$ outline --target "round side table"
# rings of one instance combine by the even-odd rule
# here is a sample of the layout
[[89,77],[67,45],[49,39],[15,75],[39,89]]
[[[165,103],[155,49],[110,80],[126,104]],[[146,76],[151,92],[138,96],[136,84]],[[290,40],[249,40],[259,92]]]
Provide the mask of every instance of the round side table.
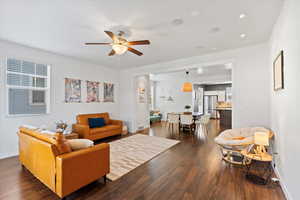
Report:
[[254,163],[252,162],[253,163],[249,165],[245,165],[247,169],[246,174],[246,178],[250,181],[256,184],[263,185],[265,185],[269,183],[273,172],[272,171],[272,165],[271,163],[273,158],[271,154],[267,153],[257,154],[247,152],[247,150],[242,150],[241,154],[244,156],[245,163],[248,159],[249,160],[260,162],[256,164],[262,164],[263,166],[261,170],[258,170],[262,172],[258,175],[258,173],[252,173],[253,169],[251,169]]
[[80,136],[76,133],[72,132],[73,133],[65,134],[64,133],[64,137],[67,139],[78,139],[79,137]]

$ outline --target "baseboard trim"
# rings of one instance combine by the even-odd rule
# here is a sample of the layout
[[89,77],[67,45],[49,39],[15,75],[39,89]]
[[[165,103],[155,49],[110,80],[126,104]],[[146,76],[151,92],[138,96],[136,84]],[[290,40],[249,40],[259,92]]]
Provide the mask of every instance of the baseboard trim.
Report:
[[289,192],[283,178],[282,177],[279,172],[277,168],[274,168],[273,164],[272,167],[273,165],[273,169],[276,175],[279,179],[279,183],[285,196],[287,200],[293,200],[290,193]]
[[136,133],[142,133],[146,131],[149,131],[150,128],[143,128],[145,129],[137,130]]
[[0,159],[10,158],[11,157],[18,156],[18,153],[14,153],[16,152],[12,153],[1,153],[0,155]]

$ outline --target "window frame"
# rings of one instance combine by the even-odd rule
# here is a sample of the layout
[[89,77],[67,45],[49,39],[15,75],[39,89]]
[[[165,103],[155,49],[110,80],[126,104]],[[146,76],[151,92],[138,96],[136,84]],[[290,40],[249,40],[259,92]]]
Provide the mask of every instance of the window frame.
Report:
[[[35,65],[40,64],[43,62],[39,62],[33,61],[29,59],[24,58],[20,58],[13,56],[8,56],[5,58],[4,71],[4,84],[6,100],[5,106],[6,112],[6,117],[20,117],[37,116],[46,115],[50,114],[51,101],[51,65],[47,64],[43,64],[47,66],[47,76],[36,75],[28,74],[20,72],[16,72],[8,71],[8,60],[11,59],[19,60],[23,62],[31,62],[35,64]],[[45,91],[45,97],[46,111],[45,113],[33,114],[10,114],[9,111],[9,89],[12,89],[10,88],[17,89],[26,89],[31,93],[32,90],[41,90]],[[22,86],[18,86],[8,85],[8,81],[7,78],[8,74],[16,74],[29,76],[37,78],[46,78],[46,87],[42,87]],[[37,104],[32,104],[35,105],[39,105]],[[30,99],[30,94],[29,96]]]

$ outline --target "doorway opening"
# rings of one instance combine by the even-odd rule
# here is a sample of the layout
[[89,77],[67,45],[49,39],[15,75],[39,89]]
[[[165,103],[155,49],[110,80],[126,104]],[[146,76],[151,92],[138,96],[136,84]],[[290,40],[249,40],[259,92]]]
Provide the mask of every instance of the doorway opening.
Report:
[[[150,84],[151,92],[149,92],[151,103],[149,106],[150,114],[150,121],[152,124],[151,117],[154,119],[153,114],[155,114],[157,121],[167,121],[168,113],[185,113],[190,112],[194,116],[210,115],[211,120],[212,119],[218,120],[220,124],[226,128],[232,128],[232,109],[234,109],[232,105],[232,63],[215,64],[198,67],[194,66],[189,68],[184,68],[166,72],[159,72],[150,74]],[[182,88],[185,82],[188,82],[192,84],[192,92],[183,92]],[[186,75],[186,71],[188,71],[188,78]],[[161,119],[158,119],[158,115],[160,115]]]

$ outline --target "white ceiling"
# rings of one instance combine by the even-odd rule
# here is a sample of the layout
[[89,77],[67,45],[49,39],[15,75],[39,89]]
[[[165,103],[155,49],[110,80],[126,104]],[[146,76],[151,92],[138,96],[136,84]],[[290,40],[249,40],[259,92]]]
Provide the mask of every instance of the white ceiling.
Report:
[[[6,40],[49,51],[86,60],[106,66],[123,69],[199,55],[235,48],[266,41],[270,35],[272,27],[275,22],[280,11],[282,0],[190,0],[186,1],[180,0],[129,0],[125,1],[115,0],[50,0],[0,0],[0,39]],[[117,30],[121,27],[126,31],[131,32],[130,40],[150,39],[151,45],[147,46],[136,46],[137,49],[143,52],[144,56],[139,57],[129,52],[120,56],[108,57],[111,46],[85,46],[84,42],[110,42],[109,38],[104,34],[103,30]],[[171,23],[177,19],[183,20],[182,24]],[[243,20],[238,17],[241,13],[247,14]],[[239,37],[243,32],[247,35],[244,40]]]
[[[200,68],[202,69],[202,73],[200,75],[197,71],[197,68],[192,68],[188,70],[190,74],[187,76],[193,80],[195,80],[200,79],[209,76],[213,77],[220,76],[224,76],[231,77],[232,71],[232,70],[226,67],[226,64],[220,64],[216,65],[202,66]],[[167,80],[171,78],[172,79],[185,79],[188,77],[184,74],[186,74],[186,70],[178,70],[174,71],[161,73],[151,74],[150,79],[156,81]]]

